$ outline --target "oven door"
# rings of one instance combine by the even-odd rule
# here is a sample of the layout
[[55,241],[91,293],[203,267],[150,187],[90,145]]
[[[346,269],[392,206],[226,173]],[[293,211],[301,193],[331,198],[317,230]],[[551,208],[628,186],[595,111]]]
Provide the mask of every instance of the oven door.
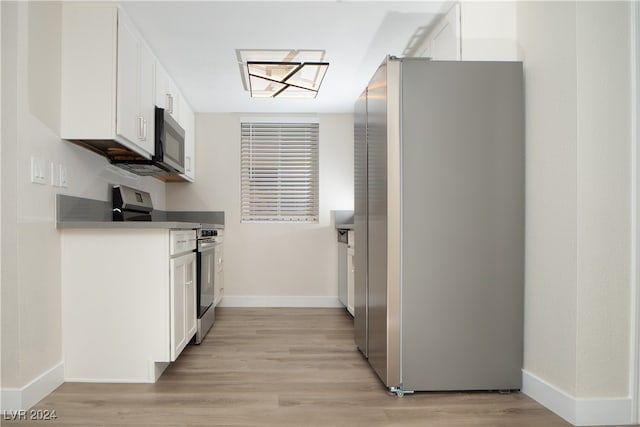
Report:
[[212,305],[214,301],[215,291],[215,280],[216,258],[215,250],[217,243],[213,239],[198,240],[197,261],[197,294],[198,318],[201,318],[204,314]]

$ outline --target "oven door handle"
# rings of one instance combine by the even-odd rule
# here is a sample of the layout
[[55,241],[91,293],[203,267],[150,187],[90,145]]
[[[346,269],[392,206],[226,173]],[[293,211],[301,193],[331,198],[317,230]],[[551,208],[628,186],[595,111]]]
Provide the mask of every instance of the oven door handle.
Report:
[[208,250],[212,250],[215,246],[220,244],[219,242],[211,241],[200,241],[198,244],[198,251],[201,252]]

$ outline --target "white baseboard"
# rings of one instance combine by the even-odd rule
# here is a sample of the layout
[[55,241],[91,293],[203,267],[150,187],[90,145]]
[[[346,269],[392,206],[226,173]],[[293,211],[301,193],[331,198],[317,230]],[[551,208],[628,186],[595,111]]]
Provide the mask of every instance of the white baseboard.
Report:
[[522,392],[563,418],[574,426],[622,425],[632,425],[632,398],[604,398],[586,399],[574,397],[523,369],[523,381]]
[[221,307],[300,307],[323,308],[345,308],[339,301],[337,297],[317,296],[224,296],[219,305]]
[[0,411],[10,411],[27,410],[32,407],[58,387],[64,383],[64,364],[61,362],[23,387],[18,389],[2,389],[0,400]]

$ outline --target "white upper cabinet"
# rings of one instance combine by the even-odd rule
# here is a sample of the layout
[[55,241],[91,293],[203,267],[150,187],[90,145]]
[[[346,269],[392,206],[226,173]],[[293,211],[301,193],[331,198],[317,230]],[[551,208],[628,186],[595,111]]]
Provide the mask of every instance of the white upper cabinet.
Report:
[[185,171],[182,177],[189,181],[195,181],[195,116],[189,104],[181,96],[180,109],[180,125],[185,129]]
[[194,114],[190,106],[181,94],[176,85],[164,68],[157,62],[155,73],[156,79],[155,104],[169,112],[185,131],[185,157],[184,161],[185,171],[179,178],[171,179],[171,181],[195,181],[195,135]]
[[120,10],[115,5],[67,2],[63,5],[62,46],[62,77],[61,138],[71,140],[114,140],[148,158],[154,154],[154,77],[155,59],[151,52]]
[[180,122],[180,117],[179,113],[180,109],[180,101],[181,97],[176,85],[163,67],[157,62],[155,73],[156,78],[155,85],[155,103],[158,107],[165,108],[176,121]]
[[460,25],[461,17],[460,4],[454,4],[449,11],[434,24],[430,31],[422,41],[413,47],[408,56],[428,57],[434,60],[461,60],[461,30]]
[[154,74],[155,62],[152,54],[127,23],[120,19],[118,29],[118,41],[117,72],[118,78],[117,93],[116,133],[137,145],[150,154],[154,154]]
[[195,134],[194,113],[165,69],[156,61],[156,57],[123,12],[115,4],[95,3],[65,2],[63,6],[62,51],[61,138],[77,143],[109,158],[121,156],[122,146],[149,160],[155,153],[155,106],[164,107],[185,130],[185,174],[160,177],[164,181],[195,181]]

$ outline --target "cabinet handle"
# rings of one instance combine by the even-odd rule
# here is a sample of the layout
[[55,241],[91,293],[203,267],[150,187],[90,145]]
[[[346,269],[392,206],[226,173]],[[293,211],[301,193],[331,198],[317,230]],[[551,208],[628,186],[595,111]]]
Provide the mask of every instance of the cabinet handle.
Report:
[[166,96],[167,109],[169,112],[169,113],[173,115],[174,111],[174,107],[173,96],[169,93],[167,93]]
[[147,120],[143,118],[143,139],[146,140],[147,138]]
[[142,140],[143,138],[144,140],[143,132],[144,134],[144,119],[141,115],[137,116],[137,127],[138,139]]
[[142,116],[137,116],[138,124],[138,139],[141,140],[146,140],[147,136],[147,123],[146,119]]

